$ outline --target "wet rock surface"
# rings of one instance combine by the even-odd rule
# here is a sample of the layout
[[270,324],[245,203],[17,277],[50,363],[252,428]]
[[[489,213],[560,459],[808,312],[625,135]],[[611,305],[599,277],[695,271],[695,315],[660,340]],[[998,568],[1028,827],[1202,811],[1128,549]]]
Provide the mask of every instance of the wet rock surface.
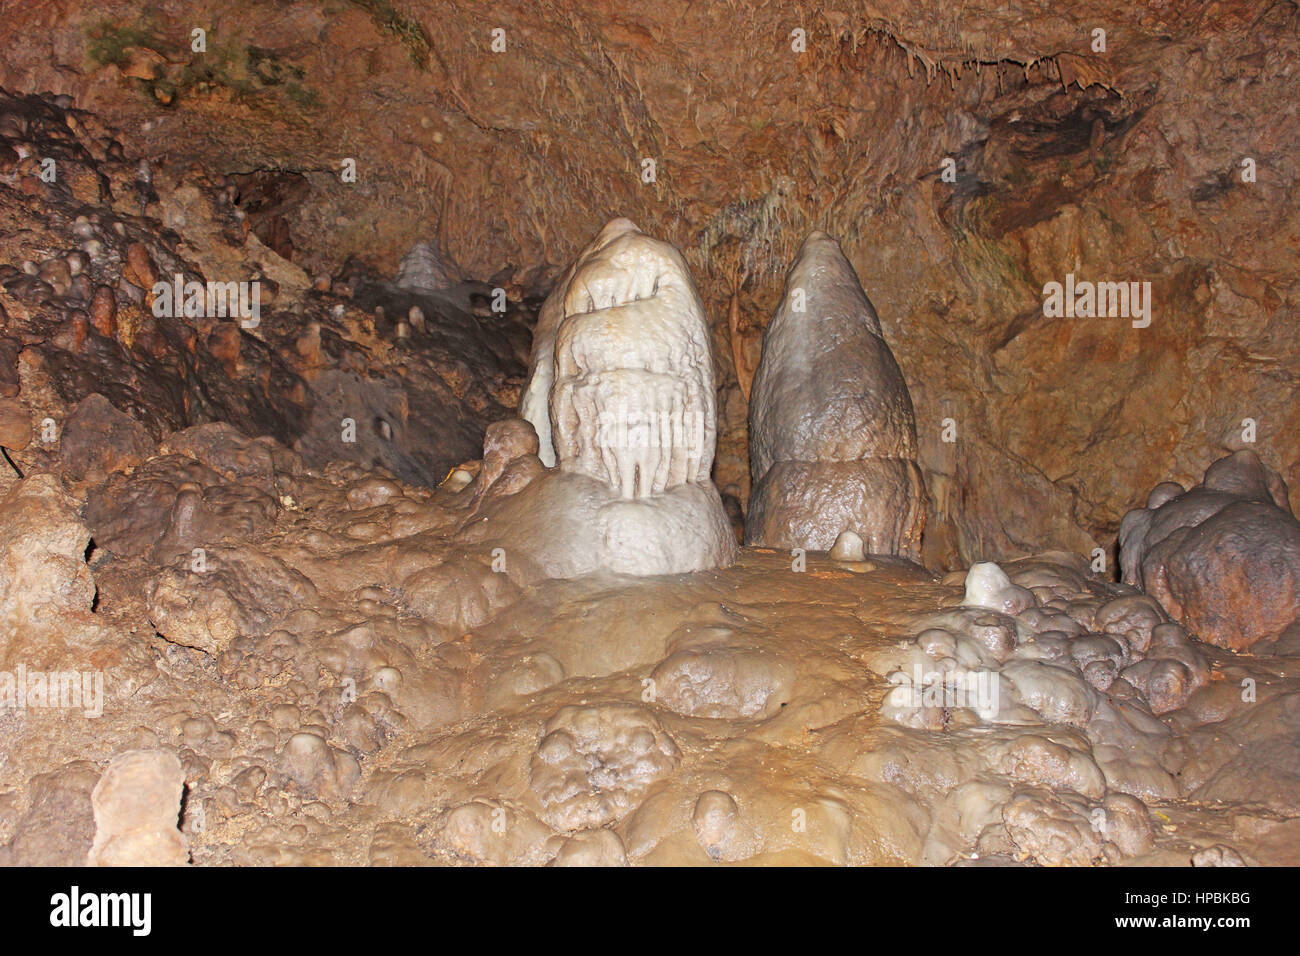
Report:
[[[1139,12],[1110,1],[1075,10],[969,2],[958,16],[900,0],[878,0],[868,10],[815,4],[796,17],[767,3],[674,4],[667,11],[624,0],[492,7],[507,50],[490,52],[479,0],[416,0],[332,6],[306,0],[274,6],[236,0],[215,11],[197,4],[110,0],[91,6],[23,5],[0,25],[10,53],[0,65],[0,87],[66,96],[93,134],[101,116],[128,160],[105,185],[131,214],[182,187],[206,188],[187,171],[196,167],[233,197],[226,210],[268,271],[286,257],[306,275],[274,269],[285,296],[356,254],[389,277],[418,243],[429,246],[404,272],[425,289],[471,275],[508,290],[512,301],[543,293],[610,215],[624,215],[684,250],[705,302],[720,362],[718,488],[743,505],[749,500],[748,389],[785,272],[809,230],[836,235],[870,294],[912,393],[930,510],[926,564],[951,568],[1053,548],[1110,549],[1135,493],[1169,477],[1190,486],[1208,462],[1247,445],[1242,420],[1257,423],[1256,450],[1295,487],[1300,486],[1296,322],[1297,117],[1288,109],[1298,48],[1295,7],[1182,1]],[[1070,272],[1087,281],[1151,281],[1152,325],[1136,330],[1123,318],[1047,318],[1042,288]],[[327,384],[332,394],[363,395],[397,432],[392,379],[361,389],[374,358],[362,355],[364,369]],[[47,152],[69,162],[62,183],[94,202],[106,183],[62,135]],[[17,281],[26,296],[87,277],[42,265],[67,247],[24,249],[38,271]],[[218,403],[293,432],[287,408],[215,390],[190,404]],[[131,335],[132,310],[113,307],[92,267],[87,323]],[[39,158],[9,136],[0,169],[39,192]],[[199,197],[188,191],[167,222],[193,244]],[[221,40],[203,54],[190,49],[190,29],[205,17]],[[225,334],[224,355],[239,340],[242,363],[268,362],[247,337]],[[148,398],[186,425],[175,385]],[[146,237],[135,236],[164,275],[175,263]],[[343,362],[326,320],[320,344],[329,365]],[[408,320],[413,298],[404,298],[375,327]],[[13,379],[0,342],[0,393]],[[806,33],[803,53],[792,49],[793,18]],[[357,181],[343,180],[344,159],[357,160]],[[641,181],[645,159],[656,161],[655,182]]]
[[1201,483],[1186,491],[1175,483],[1162,483],[1152,491],[1145,508],[1129,512],[1121,527],[1121,559],[1125,581],[1145,588],[1171,614],[1209,642],[1233,650],[1253,649],[1260,653],[1285,642],[1290,649],[1300,648],[1300,525],[1291,510],[1285,482],[1252,451],[1242,450],[1209,466]]
[[919,558],[925,518],[924,487],[917,462],[916,426],[911,398],[897,363],[882,336],[880,321],[838,243],[823,232],[812,232],[805,241],[787,277],[784,299],[763,338],[763,349],[752,386],[749,428],[753,490],[746,519],[745,543],[763,546],[828,550],[845,531],[858,535],[868,552]]
[[[84,861],[114,826],[152,860],[185,849],[193,863],[634,865],[660,863],[883,863],[1186,864],[1192,857],[1284,863],[1293,844],[1273,839],[1300,818],[1294,739],[1300,724],[1300,690],[1283,657],[1248,658],[1199,642],[1147,595],[1094,574],[1083,556],[1058,553],[975,569],[946,582],[900,559],[840,560],[812,551],[801,571],[789,553],[745,548],[731,569],[642,579],[603,572],[568,581],[540,581],[509,552],[494,555],[466,536],[464,518],[479,491],[475,481],[430,490],[341,462],[318,472],[272,441],[250,442],[230,429],[199,426],[166,436],[165,450],[103,482],[117,490],[69,540],[72,553],[92,534],[100,549],[67,573],[94,581],[80,598],[45,611],[56,630],[89,620],[79,643],[44,651],[43,668],[102,672],[102,715],[33,706],[0,714],[6,747],[0,795],[8,795],[0,851],[9,862]],[[140,786],[175,802],[185,787],[180,829],[160,835],[118,791]],[[272,500],[258,521],[176,522],[178,506]],[[527,457],[534,445],[515,428],[496,432],[488,447]],[[102,533],[133,513],[140,513],[136,534]],[[109,824],[118,806],[132,806],[132,820]],[[69,482],[50,472],[22,483]],[[6,661],[19,659],[25,644],[8,644]],[[193,548],[206,550],[206,569],[194,566]]]
[[[530,337],[528,313],[502,296],[500,312],[476,307],[491,287],[461,282],[436,290],[407,277],[405,286],[358,263],[343,263],[337,275],[310,279],[301,267],[261,243],[231,178],[190,169],[149,172],[149,160],[127,161],[118,137],[95,116],[52,96],[26,96],[0,91],[0,145],[27,158],[0,181],[0,227],[10,237],[0,269],[4,323],[0,359],[9,356],[11,397],[3,438],[20,470],[39,469],[54,452],[78,481],[138,464],[164,434],[204,422],[236,422],[252,434],[272,436],[319,466],[337,458],[385,468],[413,483],[436,484],[457,462],[478,456],[485,426],[512,413],[522,382]],[[261,304],[256,316],[230,309],[194,315],[159,313],[155,283],[171,284],[245,283]],[[47,159],[55,172],[49,183],[40,174]]]
[[[9,12],[0,35],[21,38],[0,69],[0,578],[0,864],[548,865],[807,864],[1251,865],[1300,863],[1300,679],[1297,675],[1295,525],[1287,497],[1296,480],[1294,114],[1274,108],[1293,88],[1294,8],[1110,11],[1132,30],[1103,58],[1082,51],[1089,24],[1068,10],[1010,25],[999,7],[966,6],[960,27],[915,6],[885,3],[883,19],[811,10],[807,55],[785,54],[790,24],[769,9],[749,19],[695,4],[668,18],[637,8],[589,20],[576,43],[568,3],[498,10],[516,55],[482,62],[480,4],[397,4],[395,32],[358,3],[323,16],[311,3],[223,7],[210,60],[185,52],[194,7],[113,1],[90,12],[36,4]],[[717,415],[717,458],[680,487],[682,523],[659,522],[650,545],[598,516],[635,469],[587,458],[588,473],[556,475],[550,415],[529,414],[526,371],[537,340],[643,292],[594,267],[571,298],[561,269],[609,216],[622,213],[680,249],[693,302],[689,400]],[[861,512],[895,489],[884,534],[834,521],[807,554],[733,544],[755,502],[747,431],[763,332],[802,236],[831,231],[874,300],[910,402],[882,405],[893,446],[853,446],[848,476],[829,461],[829,497]],[[1073,264],[1082,274],[1151,279],[1159,306],[1151,327],[1046,317],[1039,293]],[[258,282],[259,315],[156,314],[159,282]],[[709,515],[698,574],[646,574],[679,568],[693,513]],[[925,478],[924,568],[882,550],[916,556],[917,463]],[[660,179],[641,180],[628,144],[657,158]],[[906,473],[859,474],[862,463],[897,458]],[[1106,569],[1118,533],[1124,583]],[[797,460],[783,482],[807,488]]]

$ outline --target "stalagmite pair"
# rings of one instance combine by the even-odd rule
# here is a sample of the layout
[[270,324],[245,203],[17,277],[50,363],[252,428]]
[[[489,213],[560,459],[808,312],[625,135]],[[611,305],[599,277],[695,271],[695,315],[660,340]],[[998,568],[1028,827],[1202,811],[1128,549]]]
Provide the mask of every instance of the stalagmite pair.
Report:
[[[527,548],[546,576],[569,576],[603,569],[632,574],[678,573],[726,566],[734,560],[737,546],[710,475],[716,440],[716,412],[710,332],[700,298],[679,252],[670,244],[648,237],[627,219],[611,220],[570,268],[542,307],[520,414],[536,428],[541,462],[553,468],[505,507],[503,516],[547,541]],[[917,555],[924,512],[912,407],[904,380],[880,332],[879,321],[836,242],[821,232],[808,237],[788,277],[785,299],[766,333],[750,409],[751,465],[755,483],[746,533],[746,543],[828,550],[843,531],[857,532],[872,553]]]

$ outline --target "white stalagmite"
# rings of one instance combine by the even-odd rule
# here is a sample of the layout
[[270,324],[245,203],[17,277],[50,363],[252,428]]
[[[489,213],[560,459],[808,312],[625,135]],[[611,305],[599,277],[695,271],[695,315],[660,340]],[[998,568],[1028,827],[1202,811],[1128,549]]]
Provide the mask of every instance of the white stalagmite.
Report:
[[700,298],[678,249],[644,234],[628,219],[615,219],[586,247],[544,304],[534,339],[529,378],[520,413],[537,431],[540,460],[557,470],[522,496],[535,511],[519,520],[551,522],[537,533],[539,542],[551,542],[538,559],[550,575],[569,576],[602,568],[634,574],[674,573],[723,566],[735,559],[736,543],[717,492],[710,479],[716,440],[716,415],[710,333]]
[[440,292],[450,288],[460,281],[458,268],[440,251],[436,240],[426,240],[416,244],[401,260],[395,282],[398,287],[413,292]]

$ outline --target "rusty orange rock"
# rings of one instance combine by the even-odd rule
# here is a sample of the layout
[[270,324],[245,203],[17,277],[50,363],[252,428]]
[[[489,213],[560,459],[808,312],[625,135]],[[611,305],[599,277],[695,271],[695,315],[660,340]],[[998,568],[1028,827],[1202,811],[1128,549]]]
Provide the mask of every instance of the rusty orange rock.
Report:
[[91,327],[102,336],[109,338],[115,338],[117,330],[117,309],[116,298],[112,289],[107,286],[100,285],[96,289],[91,301],[89,314]]
[[127,249],[127,264],[123,272],[124,277],[146,291],[151,290],[157,280],[158,273],[147,248],[142,243],[134,242]]

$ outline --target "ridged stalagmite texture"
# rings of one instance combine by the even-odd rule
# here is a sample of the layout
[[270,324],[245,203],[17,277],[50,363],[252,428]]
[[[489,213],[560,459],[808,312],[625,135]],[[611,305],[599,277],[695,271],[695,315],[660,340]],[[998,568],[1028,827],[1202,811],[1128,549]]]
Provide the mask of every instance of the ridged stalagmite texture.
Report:
[[710,479],[716,440],[715,390],[709,330],[700,298],[680,253],[670,244],[648,237],[627,219],[613,219],[582,253],[544,304],[536,332],[521,414],[537,430],[541,461],[559,470],[522,496],[536,512],[520,520],[550,522],[538,531],[538,540],[551,543],[539,560],[549,574],[568,576],[602,568],[636,574],[672,573],[724,566],[734,559],[735,545],[719,496]]
[[416,244],[401,260],[395,282],[398,287],[413,292],[437,292],[446,290],[460,281],[459,270],[440,250],[436,241],[426,240]]
[[644,236],[630,220],[614,219],[588,246],[544,304],[537,328],[529,378],[521,411],[538,431],[543,462],[605,480],[630,498],[657,493],[688,481],[708,481],[717,433],[709,333],[702,305],[679,252],[669,244]]

